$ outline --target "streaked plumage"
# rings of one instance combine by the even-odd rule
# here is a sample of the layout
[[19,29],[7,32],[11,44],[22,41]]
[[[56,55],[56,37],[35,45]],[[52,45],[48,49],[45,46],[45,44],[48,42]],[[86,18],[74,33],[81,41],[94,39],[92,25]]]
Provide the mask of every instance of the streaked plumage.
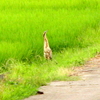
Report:
[[46,30],[43,34],[44,40],[44,57],[47,59],[52,59],[52,51],[49,45],[49,44],[46,34],[47,33]]

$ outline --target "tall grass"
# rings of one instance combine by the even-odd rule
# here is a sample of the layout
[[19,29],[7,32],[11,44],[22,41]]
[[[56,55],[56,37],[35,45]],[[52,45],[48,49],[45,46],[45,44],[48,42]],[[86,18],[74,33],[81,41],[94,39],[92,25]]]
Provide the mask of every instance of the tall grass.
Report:
[[[36,94],[36,92],[39,86],[44,85],[48,82],[55,80],[74,80],[77,78],[69,77],[68,76],[72,70],[67,69],[73,66],[79,66],[80,64],[84,64],[85,61],[92,57],[97,53],[100,52],[100,0],[44,0],[1,0],[0,3],[0,73],[4,73],[4,69],[7,69],[4,80],[0,82],[0,99],[3,100],[19,100],[33,94]],[[47,35],[50,43],[50,47],[52,48],[53,52],[53,61],[49,61],[47,62],[42,58],[43,54],[43,38],[42,34],[45,30],[49,30],[48,31]],[[32,62],[32,64],[31,65],[28,63]],[[22,61],[27,61],[25,62],[20,62]],[[16,62],[17,59],[17,64]]]
[[81,48],[89,46],[87,45],[91,45],[98,40],[94,38],[91,42],[92,38],[97,36],[97,35],[90,33],[85,33],[85,31],[89,29],[94,28],[94,29],[99,26],[100,10],[100,1],[98,0],[76,0],[78,1],[72,0],[62,0],[56,1],[52,0],[43,0],[39,1],[31,0],[20,0],[22,1],[16,0],[7,0],[9,1],[2,0],[0,4],[0,12],[1,10],[0,19],[0,63],[2,64],[10,58],[12,58],[20,60],[29,60],[35,58],[36,58],[37,55],[42,56],[43,48],[43,39],[42,35],[43,31],[48,30],[48,35],[47,33],[50,43],[50,45],[53,50],[53,51],[57,52],[63,48],[74,48],[78,47]]

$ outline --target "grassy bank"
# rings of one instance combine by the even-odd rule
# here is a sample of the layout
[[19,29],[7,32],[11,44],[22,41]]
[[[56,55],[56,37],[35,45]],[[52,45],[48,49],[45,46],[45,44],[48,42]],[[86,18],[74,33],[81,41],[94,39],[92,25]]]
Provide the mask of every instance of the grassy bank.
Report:
[[[61,0],[57,1],[53,0],[43,0],[39,1],[27,0],[7,0],[7,2],[2,0],[0,3],[0,59],[0,73],[4,73],[5,77],[3,81],[0,81],[0,100],[19,100],[29,96],[35,94],[41,85],[45,85],[49,82],[56,80],[77,80],[77,77],[69,77],[69,74],[73,71],[72,69],[73,67],[81,65],[90,58],[95,56],[100,50],[100,0]],[[50,46],[53,51],[53,61],[45,61],[43,58],[43,39],[42,34],[45,30],[49,30],[47,35],[50,43]]]
[[37,93],[39,87],[45,85],[50,82],[56,80],[68,80],[66,81],[76,80],[80,78],[73,76],[70,77],[69,75],[73,72],[73,68],[76,66],[78,66],[84,64],[84,62],[88,60],[92,57],[94,57],[98,50],[99,53],[100,51],[100,45],[97,45],[99,46],[95,46],[86,48],[79,50],[81,49],[75,49],[71,50],[63,51],[61,55],[61,53],[54,54],[55,58],[53,61],[46,62],[44,61],[43,63],[39,64],[34,63],[31,65],[30,65],[23,63],[17,63],[13,65],[13,64],[11,65],[9,70],[5,77],[6,77],[3,84],[1,85],[3,89],[2,90],[3,96],[1,100],[20,100],[31,95],[33,95]]

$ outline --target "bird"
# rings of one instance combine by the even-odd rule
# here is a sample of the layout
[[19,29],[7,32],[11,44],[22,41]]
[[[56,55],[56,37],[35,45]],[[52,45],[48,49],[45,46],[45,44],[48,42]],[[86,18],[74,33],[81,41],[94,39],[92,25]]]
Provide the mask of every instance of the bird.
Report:
[[48,60],[52,60],[52,51],[49,45],[49,43],[46,35],[47,33],[47,31],[45,31],[43,32],[44,44],[44,58]]

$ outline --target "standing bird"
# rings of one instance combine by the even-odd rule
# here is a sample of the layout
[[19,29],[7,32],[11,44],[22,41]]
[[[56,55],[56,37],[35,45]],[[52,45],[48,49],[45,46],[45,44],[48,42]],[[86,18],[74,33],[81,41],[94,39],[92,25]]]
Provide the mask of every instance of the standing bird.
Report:
[[49,45],[49,43],[46,35],[47,33],[47,32],[46,30],[43,34],[44,40],[44,56],[48,61],[49,59],[52,60],[52,51]]

